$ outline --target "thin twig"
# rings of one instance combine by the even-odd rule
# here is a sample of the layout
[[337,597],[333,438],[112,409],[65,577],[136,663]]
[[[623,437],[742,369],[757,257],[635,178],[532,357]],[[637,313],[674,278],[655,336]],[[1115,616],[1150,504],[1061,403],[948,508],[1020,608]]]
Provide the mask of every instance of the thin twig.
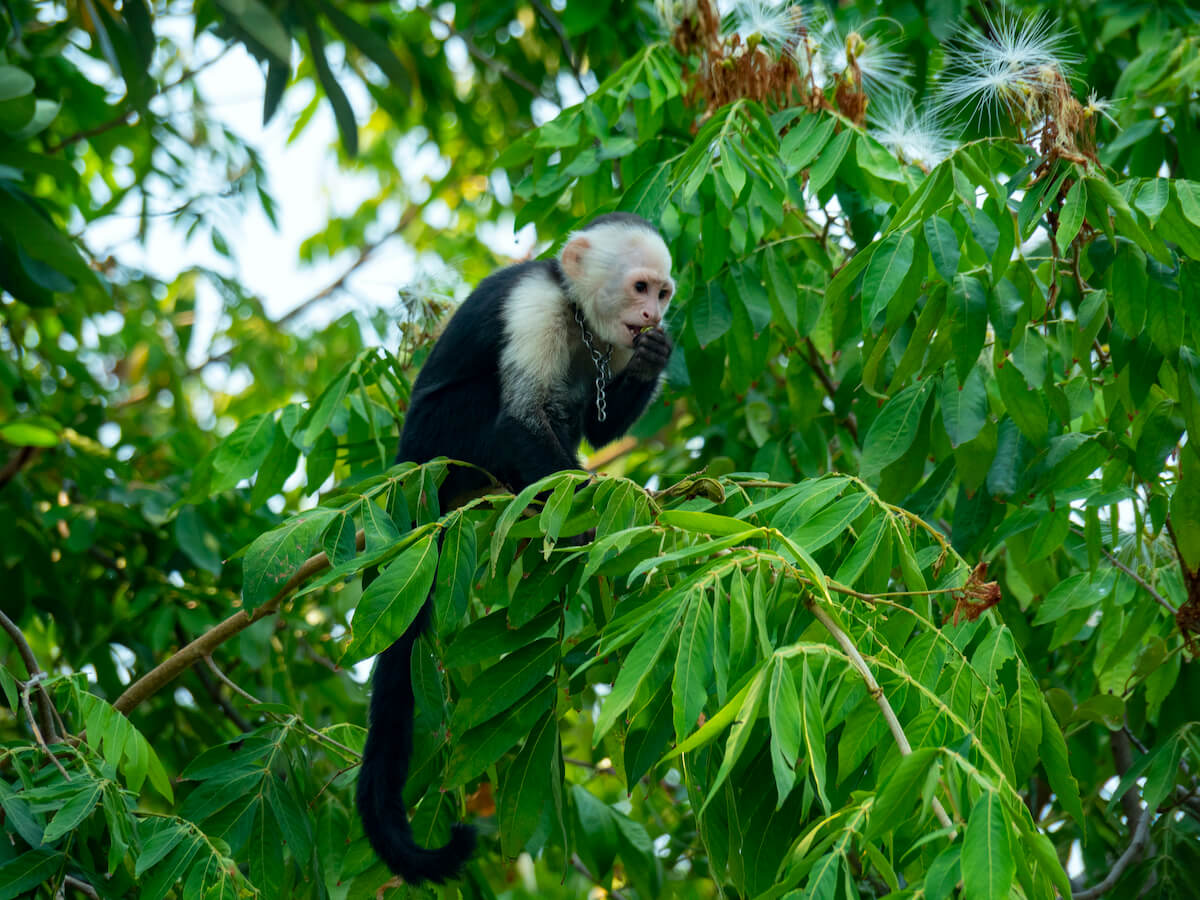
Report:
[[[325,553],[320,552],[307,559],[296,572],[273,597],[250,614],[241,609],[175,653],[128,687],[113,704],[114,708],[126,715],[187,669],[207,656],[218,646],[256,622],[276,613],[283,601],[307,579],[329,567],[330,563]],[[360,551],[365,547],[365,532],[360,529],[356,536],[356,548]]]
[[[1173,616],[1177,616],[1177,610],[1154,588],[1142,577],[1123,563],[1110,551],[1101,545],[1101,552],[1111,563],[1141,586],[1153,599]],[[1070,530],[1079,537],[1086,539],[1086,534],[1079,528],[1071,526]]]
[[[832,636],[849,658],[867,686],[868,692],[878,705],[902,755],[906,756],[912,754],[912,747],[897,717],[881,687],[875,679],[865,660],[848,636],[819,605],[814,598],[806,600],[808,607]],[[950,829],[950,839],[954,840],[957,832],[953,823],[938,799],[931,797],[931,805],[935,815],[943,827]]]
[[[394,228],[377,240],[361,246],[357,257],[339,277],[315,294],[303,301],[273,322],[276,327],[283,326],[316,304],[343,289],[350,276],[369,260],[372,255],[389,240],[403,232],[414,220],[424,207],[418,204],[413,204],[408,207]],[[204,364],[194,368],[201,368],[212,360],[206,360]]]
[[240,733],[244,734],[253,730],[253,725],[241,715],[233,705],[220,691],[219,685],[215,683],[209,673],[203,668],[196,666],[193,671],[202,684],[209,697],[221,710],[230,721],[238,728]]
[[29,722],[30,728],[36,742],[44,753],[51,761],[68,782],[72,779],[59,760],[50,749],[36,720],[29,703],[29,690],[36,682],[32,679],[23,685],[20,695],[20,702],[23,710]]
[[57,714],[49,694],[41,683],[44,672],[39,665],[37,659],[23,633],[13,620],[0,609],[0,625],[13,641],[30,677],[27,686],[36,684],[38,692],[38,704],[42,731],[52,741],[58,740],[60,736],[54,724]]
[[[45,153],[54,154],[75,142],[97,136],[115,128],[128,124],[131,117],[138,113],[138,109],[128,108],[109,120],[91,128],[79,130],[56,143],[47,145]],[[228,44],[212,58],[193,69],[185,70],[177,79],[164,85],[154,92],[151,96],[159,96],[192,79],[224,57],[232,48],[234,44]]]
[[[239,686],[220,669],[210,655],[205,655],[204,660],[211,672],[223,683],[238,695],[247,701],[262,706],[262,701]],[[351,759],[359,759],[361,754],[327,735],[305,722],[298,716],[294,716],[295,720],[308,732],[320,740],[333,746],[345,754]]]
[[[806,361],[826,391],[831,403],[835,401],[835,395],[840,386],[834,384],[829,375],[825,370],[823,362],[820,358],[813,342],[810,338],[807,342],[809,353]],[[858,443],[858,433],[857,420],[853,413],[849,413],[842,421],[854,441]]]
[[528,92],[535,97],[542,97],[541,93],[536,86],[504,64],[483,51],[473,42],[469,36],[460,31],[437,15],[432,9],[419,5],[416,9],[432,21],[446,28],[451,35],[460,38],[471,55],[500,75]]
[[582,82],[582,73],[564,28],[558,17],[540,0],[530,0],[531,4],[540,16],[555,33],[580,90],[586,95],[587,91]]
[[[574,853],[570,860],[570,864],[575,870],[581,874],[595,885],[604,888],[604,885],[599,878],[591,873],[579,857]],[[620,900],[624,900],[624,895],[619,891],[615,889],[607,892],[607,896]]]

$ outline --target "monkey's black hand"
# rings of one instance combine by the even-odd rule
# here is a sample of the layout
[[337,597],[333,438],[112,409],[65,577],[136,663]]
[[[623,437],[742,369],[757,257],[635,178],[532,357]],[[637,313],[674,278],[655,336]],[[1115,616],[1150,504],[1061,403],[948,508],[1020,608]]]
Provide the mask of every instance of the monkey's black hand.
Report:
[[626,368],[630,376],[645,381],[650,381],[657,377],[667,365],[673,345],[670,339],[661,328],[653,328],[637,335],[633,340],[634,353]]

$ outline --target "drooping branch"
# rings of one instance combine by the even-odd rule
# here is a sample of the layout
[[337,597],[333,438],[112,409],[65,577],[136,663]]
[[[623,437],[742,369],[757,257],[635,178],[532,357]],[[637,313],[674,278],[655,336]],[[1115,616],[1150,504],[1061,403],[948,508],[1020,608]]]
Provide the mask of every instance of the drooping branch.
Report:
[[[274,596],[251,614],[240,610],[182,648],[129,686],[113,704],[114,708],[126,715],[193,665],[211,654],[212,650],[256,622],[277,612],[282,602],[306,580],[331,566],[329,560],[323,551],[307,559],[296,572]],[[360,551],[365,547],[365,533],[360,529],[356,536],[356,548]]]
[[[870,695],[879,707],[887,725],[902,755],[907,756],[913,752],[911,745],[891,705],[863,657],[844,630],[823,610],[814,598],[809,597],[806,602],[808,607],[831,635],[846,654],[866,685]],[[931,805],[935,815],[943,827],[951,830],[951,841],[956,835],[955,826],[938,799],[932,798]]]
[[21,470],[32,462],[40,452],[40,448],[26,446],[18,449],[0,470],[0,489],[4,488]]

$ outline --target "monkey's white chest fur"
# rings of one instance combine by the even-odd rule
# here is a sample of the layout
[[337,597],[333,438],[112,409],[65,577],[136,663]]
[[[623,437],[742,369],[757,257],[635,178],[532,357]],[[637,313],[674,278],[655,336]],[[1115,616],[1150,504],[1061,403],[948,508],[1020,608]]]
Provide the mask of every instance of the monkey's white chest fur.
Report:
[[[558,395],[572,380],[568,377],[574,356],[587,351],[583,344],[581,327],[574,317],[572,307],[560,284],[544,272],[538,271],[523,278],[513,289],[507,300],[502,318],[505,333],[500,361],[502,401],[508,409],[535,413],[529,406],[542,407],[566,399]],[[628,348],[613,347],[610,362],[611,373],[616,376],[625,366],[633,354]],[[604,353],[608,347],[596,339],[596,346]]]

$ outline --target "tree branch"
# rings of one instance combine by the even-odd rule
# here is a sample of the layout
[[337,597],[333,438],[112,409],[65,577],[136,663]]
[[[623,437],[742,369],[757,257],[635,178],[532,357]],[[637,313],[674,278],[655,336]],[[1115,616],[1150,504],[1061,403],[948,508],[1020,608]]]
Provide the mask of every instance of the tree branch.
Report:
[[[814,598],[809,597],[805,603],[847,655],[867,686],[868,692],[878,705],[902,755],[906,756],[912,754],[912,747],[894,711],[863,657],[848,636],[820,606]],[[931,807],[942,826],[951,830],[951,841],[956,835],[956,828],[937,797],[931,799]]]
[[17,450],[0,471],[0,489],[4,488],[22,469],[33,461],[40,452],[41,448],[25,446]]
[[586,95],[587,91],[583,84],[581,76],[581,70],[564,28],[559,18],[540,0],[530,0],[531,4],[540,16],[554,32],[557,37],[580,90]]
[[[1141,576],[1122,562],[1110,551],[1102,546],[1101,551],[1108,561],[1133,580],[1147,592],[1154,600],[1174,617],[1178,611],[1153,587]],[[1071,526],[1071,531],[1077,536],[1086,539],[1085,533],[1075,526]]]
[[[82,129],[45,148],[47,154],[55,154],[70,145],[79,141],[100,135],[115,128],[130,124],[129,120],[139,112],[135,109],[129,108],[103,123],[87,129]],[[187,69],[175,80],[160,87],[151,96],[159,96],[190,80],[220,60],[234,46],[230,43],[212,58],[193,69]]]
[[[0,625],[13,641],[29,675],[29,684],[37,683],[39,715],[41,722],[41,731],[52,741],[58,740],[60,736],[55,728],[54,721],[56,714],[51,698],[40,680],[45,675],[23,633],[13,620],[0,609]],[[31,717],[31,724],[36,730],[38,722]]]
[[[277,612],[283,601],[307,579],[329,567],[330,563],[325,553],[320,552],[306,560],[296,572],[273,597],[250,614],[241,609],[175,653],[128,687],[112,705],[125,716],[187,669],[207,656],[218,646],[256,622]],[[356,536],[356,547],[360,552],[365,545],[364,532],[360,529]]]
[[1146,808],[1141,813],[1130,844],[1114,864],[1110,872],[1103,880],[1092,887],[1079,891],[1071,892],[1075,900],[1094,900],[1110,890],[1129,866],[1138,860],[1148,841],[1150,820],[1153,812]]
[[377,240],[367,244],[360,248],[357,258],[339,277],[322,289],[274,321],[275,326],[281,327],[303,313],[316,304],[342,289],[350,276],[369,260],[372,255],[387,241],[403,232],[414,220],[424,207],[414,203],[408,207],[394,228]]
[[488,67],[535,97],[542,97],[541,93],[537,87],[503,63],[497,60],[483,51],[465,34],[438,16],[432,9],[419,5],[416,9],[432,21],[446,28],[452,36],[460,38],[471,55]]

